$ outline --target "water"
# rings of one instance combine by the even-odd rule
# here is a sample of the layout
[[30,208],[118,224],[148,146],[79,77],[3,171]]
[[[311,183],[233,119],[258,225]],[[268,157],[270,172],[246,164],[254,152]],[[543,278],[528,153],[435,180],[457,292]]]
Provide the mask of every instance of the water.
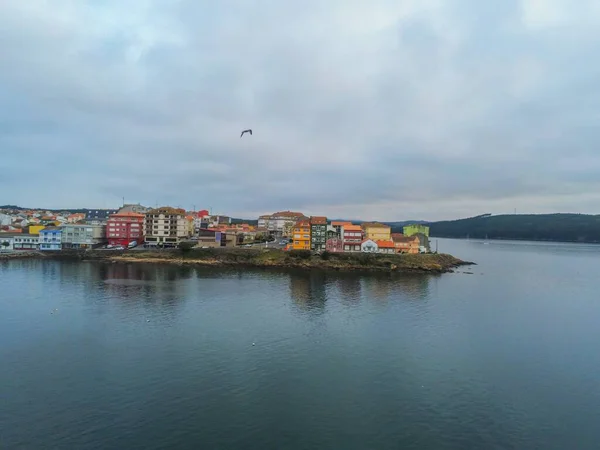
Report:
[[480,263],[459,273],[436,276],[347,275],[306,272],[196,269],[171,266],[23,261],[0,262],[0,449],[157,449],[161,448],[222,449],[596,449],[600,440],[600,383],[599,278],[600,246],[440,240],[439,250]]

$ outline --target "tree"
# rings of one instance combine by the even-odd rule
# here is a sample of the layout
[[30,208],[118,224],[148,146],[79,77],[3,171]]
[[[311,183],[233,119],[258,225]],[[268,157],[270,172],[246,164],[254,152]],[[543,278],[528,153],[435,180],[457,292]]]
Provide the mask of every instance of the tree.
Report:
[[3,241],[0,245],[3,245],[1,246],[5,248],[3,249],[5,249],[10,246],[10,243],[9,242],[5,240],[6,241]]

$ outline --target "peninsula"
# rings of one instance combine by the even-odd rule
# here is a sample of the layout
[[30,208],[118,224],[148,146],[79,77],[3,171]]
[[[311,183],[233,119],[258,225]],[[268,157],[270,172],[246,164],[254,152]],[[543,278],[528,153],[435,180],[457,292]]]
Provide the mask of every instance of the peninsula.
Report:
[[50,260],[102,261],[106,262],[139,263],[161,263],[187,265],[198,265],[220,267],[256,267],[317,269],[341,271],[370,271],[408,273],[442,273],[451,272],[459,266],[470,265],[475,263],[463,261],[448,254],[380,254],[358,253],[333,253],[325,252],[318,254],[308,251],[290,251],[286,252],[276,249],[257,249],[219,248],[197,249],[185,250],[129,250],[123,251],[101,250],[46,252],[23,252],[8,254],[0,254],[0,259],[27,258],[36,258]]

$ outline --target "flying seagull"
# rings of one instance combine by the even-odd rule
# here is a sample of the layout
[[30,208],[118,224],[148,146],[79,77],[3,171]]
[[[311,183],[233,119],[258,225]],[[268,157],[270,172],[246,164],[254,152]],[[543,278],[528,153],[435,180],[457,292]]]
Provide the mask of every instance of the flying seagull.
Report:
[[248,134],[252,135],[252,129],[246,129],[248,130],[244,130],[241,132],[240,139],[244,134],[245,133],[250,133]]

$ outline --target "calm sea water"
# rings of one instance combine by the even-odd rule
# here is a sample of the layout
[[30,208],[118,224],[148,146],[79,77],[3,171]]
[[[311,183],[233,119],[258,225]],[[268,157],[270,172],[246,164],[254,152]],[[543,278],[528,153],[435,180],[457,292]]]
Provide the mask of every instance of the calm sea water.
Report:
[[458,273],[439,276],[354,275],[256,270],[212,270],[168,266],[26,261],[0,262],[0,449],[474,449],[596,449],[600,447],[600,246],[439,240],[439,250],[479,263]]

